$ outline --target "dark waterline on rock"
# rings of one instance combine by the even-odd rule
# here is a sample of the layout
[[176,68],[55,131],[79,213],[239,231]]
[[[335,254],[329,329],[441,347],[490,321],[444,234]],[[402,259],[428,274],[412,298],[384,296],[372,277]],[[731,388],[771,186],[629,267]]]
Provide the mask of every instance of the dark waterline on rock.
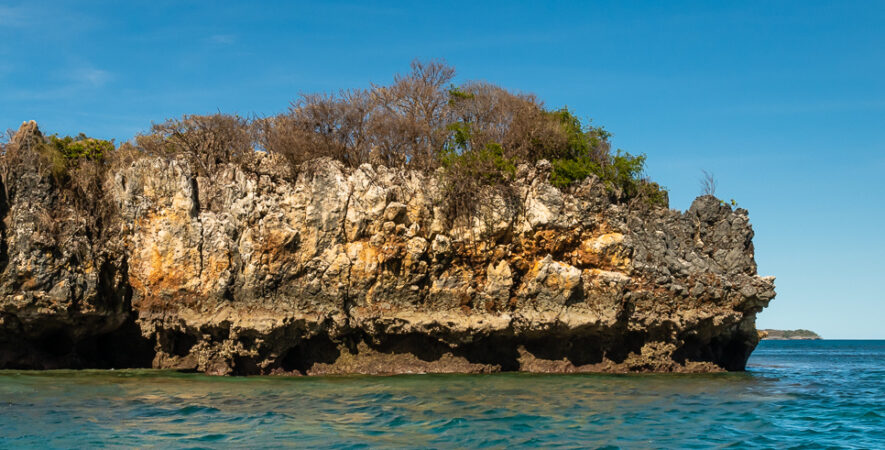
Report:
[[766,341],[753,353],[746,373],[702,375],[537,375],[532,374],[308,377],[219,377],[150,370],[96,371],[0,371],[0,447],[24,446],[55,447],[130,446],[193,447],[236,446],[277,446],[289,443],[305,446],[418,446],[451,447],[555,446],[698,447],[734,445],[744,447],[814,446],[883,447],[885,438],[885,341]]

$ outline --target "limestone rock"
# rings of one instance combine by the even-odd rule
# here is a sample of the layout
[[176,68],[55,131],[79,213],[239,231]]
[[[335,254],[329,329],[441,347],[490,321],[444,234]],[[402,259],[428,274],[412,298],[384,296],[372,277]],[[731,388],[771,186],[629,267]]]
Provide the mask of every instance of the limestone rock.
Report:
[[[773,278],[757,276],[747,211],[735,211],[711,197],[700,197],[686,213],[615,202],[592,177],[566,193],[548,184],[549,163],[520,167],[514,185],[519,204],[498,196],[470,223],[451,223],[440,210],[441,187],[434,176],[366,165],[350,170],[331,160],[316,161],[312,169],[286,179],[273,156],[262,155],[253,169],[222,165],[212,177],[200,177],[185,160],[144,157],[109,173],[105,185],[117,211],[100,236],[85,232],[78,220],[91,212],[76,210],[50,178],[36,170],[2,178],[0,279],[0,367],[135,367],[180,368],[216,374],[292,374],[532,371],[688,371],[741,370],[758,340],[754,317],[774,296]],[[26,123],[18,139],[40,132]]]

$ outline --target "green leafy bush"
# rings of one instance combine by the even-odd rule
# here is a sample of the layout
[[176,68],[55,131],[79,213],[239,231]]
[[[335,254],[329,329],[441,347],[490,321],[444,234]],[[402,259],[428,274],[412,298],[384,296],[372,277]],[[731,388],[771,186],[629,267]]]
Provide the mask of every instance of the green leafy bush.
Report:
[[550,183],[562,189],[568,187],[593,175],[599,178],[609,190],[614,191],[629,199],[634,198],[644,198],[650,205],[667,206],[668,200],[667,191],[658,184],[643,177],[646,158],[644,154],[635,156],[618,150],[616,154],[608,156],[607,160],[600,162],[592,159],[588,156],[581,156],[571,159],[557,159],[552,162],[552,169],[550,177]]
[[464,176],[479,180],[484,184],[494,184],[509,181],[516,175],[516,163],[515,158],[507,157],[502,146],[494,142],[488,144],[480,150],[457,153],[453,151],[442,154],[442,167],[451,172],[458,172],[459,176]]
[[85,134],[81,133],[75,137],[67,136],[60,138],[56,135],[50,135],[47,143],[60,153],[65,159],[85,159],[99,161],[115,149],[114,143],[110,141],[87,137]]
[[645,179],[639,180],[638,191],[638,198],[642,198],[649,204],[653,206],[668,207],[669,205],[669,199],[667,190],[655,182]]
[[563,190],[591,176],[596,176],[612,191],[628,199],[641,197],[647,200],[650,204],[666,206],[667,200],[666,191],[656,183],[651,182],[643,177],[646,159],[645,154],[635,155],[618,150],[615,154],[611,154],[609,140],[612,134],[603,128],[585,125],[567,109],[547,112],[547,116],[553,118],[559,125],[566,138],[565,145],[547,152],[546,156],[551,159],[552,169],[549,182]]
[[569,159],[557,159],[552,161],[552,170],[550,176],[550,183],[561,189],[566,188],[577,182],[585,179],[592,175],[601,175],[601,169],[599,164],[585,157],[581,158]]

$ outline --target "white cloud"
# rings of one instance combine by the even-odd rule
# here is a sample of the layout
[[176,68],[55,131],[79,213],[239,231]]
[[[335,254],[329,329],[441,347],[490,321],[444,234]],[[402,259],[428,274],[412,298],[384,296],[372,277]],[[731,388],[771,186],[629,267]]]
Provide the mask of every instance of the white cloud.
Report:
[[113,74],[107,71],[91,67],[82,67],[69,72],[69,78],[75,83],[90,87],[101,87],[113,79]]
[[[53,82],[48,82],[38,89],[30,88],[14,89],[7,92],[0,91],[0,99],[7,101],[19,101],[42,100],[66,98],[74,98],[82,95],[86,91],[101,89],[116,78],[112,72],[96,68],[90,65],[74,65],[54,73]],[[3,74],[3,67],[0,65],[0,79]]]

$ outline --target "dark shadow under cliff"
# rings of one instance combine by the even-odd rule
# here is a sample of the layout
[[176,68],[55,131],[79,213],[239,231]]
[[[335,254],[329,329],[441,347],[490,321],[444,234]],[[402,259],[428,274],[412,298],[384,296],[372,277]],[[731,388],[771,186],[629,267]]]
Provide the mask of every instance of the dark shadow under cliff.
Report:
[[132,317],[114,331],[96,334],[82,334],[84,330],[94,329],[94,318],[83,318],[82,323],[62,323],[47,321],[39,324],[39,328],[22,324],[13,316],[2,315],[4,330],[0,335],[0,368],[9,369],[93,369],[150,368],[155,354],[153,341],[142,337],[140,329]]

